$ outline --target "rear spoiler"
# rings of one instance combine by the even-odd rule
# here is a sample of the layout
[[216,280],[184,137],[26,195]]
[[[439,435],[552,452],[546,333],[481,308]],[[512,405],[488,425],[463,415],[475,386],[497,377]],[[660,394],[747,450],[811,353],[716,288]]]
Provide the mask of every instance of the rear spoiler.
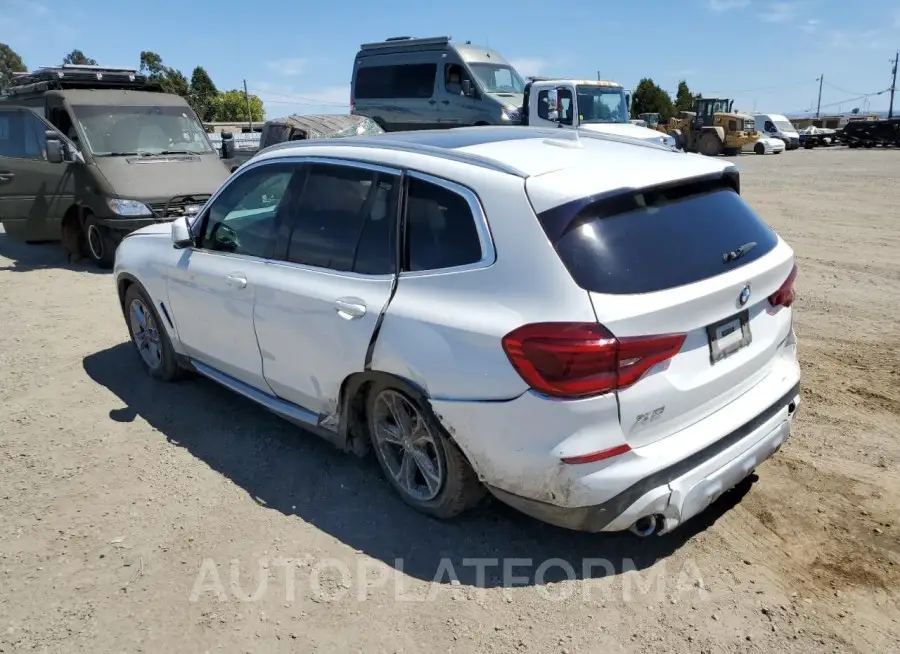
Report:
[[549,240],[554,244],[566,233],[582,223],[586,211],[590,210],[589,219],[594,219],[599,214],[610,216],[631,211],[643,206],[635,201],[636,195],[664,196],[662,201],[671,202],[718,190],[729,189],[740,195],[740,177],[738,169],[732,165],[721,172],[688,178],[644,188],[618,189],[571,201],[540,213],[538,218]]

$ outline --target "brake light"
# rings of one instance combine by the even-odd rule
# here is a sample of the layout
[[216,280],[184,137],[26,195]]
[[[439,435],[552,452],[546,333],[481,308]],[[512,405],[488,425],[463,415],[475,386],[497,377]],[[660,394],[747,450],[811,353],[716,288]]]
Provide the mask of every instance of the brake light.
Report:
[[686,335],[680,334],[617,338],[599,323],[535,323],[516,328],[502,339],[503,348],[513,366],[526,383],[534,390],[553,397],[578,398],[598,395],[622,389],[634,384],[652,367],[675,356],[683,345]]
[[798,269],[795,263],[788,277],[778,290],[767,298],[773,307],[789,307],[793,304],[795,297],[793,285],[798,273]]

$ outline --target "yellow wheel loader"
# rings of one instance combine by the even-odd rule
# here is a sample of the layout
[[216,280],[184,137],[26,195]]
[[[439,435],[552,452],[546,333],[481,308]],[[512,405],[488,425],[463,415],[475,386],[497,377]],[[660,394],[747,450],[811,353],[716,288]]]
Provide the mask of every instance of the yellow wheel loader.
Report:
[[758,140],[760,136],[752,116],[733,111],[733,100],[720,98],[703,98],[697,97],[694,103],[693,111],[681,113],[679,117],[674,117],[659,128],[675,139],[677,147],[682,148],[688,152],[698,152],[707,156],[716,156],[723,154],[731,156],[739,154],[743,147]]

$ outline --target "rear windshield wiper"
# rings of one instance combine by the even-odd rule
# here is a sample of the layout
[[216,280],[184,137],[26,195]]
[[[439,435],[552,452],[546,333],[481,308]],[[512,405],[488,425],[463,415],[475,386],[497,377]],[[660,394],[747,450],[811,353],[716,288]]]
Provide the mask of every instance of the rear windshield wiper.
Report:
[[754,248],[758,244],[755,242],[748,242],[729,252],[723,254],[723,262],[726,263],[735,260],[739,258]]

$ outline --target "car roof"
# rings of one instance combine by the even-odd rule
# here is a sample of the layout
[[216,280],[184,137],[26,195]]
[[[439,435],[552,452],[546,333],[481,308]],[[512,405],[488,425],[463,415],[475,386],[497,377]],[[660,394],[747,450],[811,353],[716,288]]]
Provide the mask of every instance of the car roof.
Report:
[[577,168],[588,168],[601,180],[605,172],[611,178],[622,179],[616,169],[624,167],[638,170],[657,162],[677,178],[681,169],[685,177],[720,172],[728,167],[728,163],[711,158],[677,152],[664,146],[623,136],[578,130],[519,126],[480,126],[464,128],[385,133],[371,136],[355,136],[340,139],[297,141],[272,146],[256,157],[270,158],[304,155],[307,148],[316,148],[316,156],[322,156],[321,148],[327,150],[329,156],[344,156],[378,162],[378,151],[401,151],[417,155],[460,162],[526,178]]

